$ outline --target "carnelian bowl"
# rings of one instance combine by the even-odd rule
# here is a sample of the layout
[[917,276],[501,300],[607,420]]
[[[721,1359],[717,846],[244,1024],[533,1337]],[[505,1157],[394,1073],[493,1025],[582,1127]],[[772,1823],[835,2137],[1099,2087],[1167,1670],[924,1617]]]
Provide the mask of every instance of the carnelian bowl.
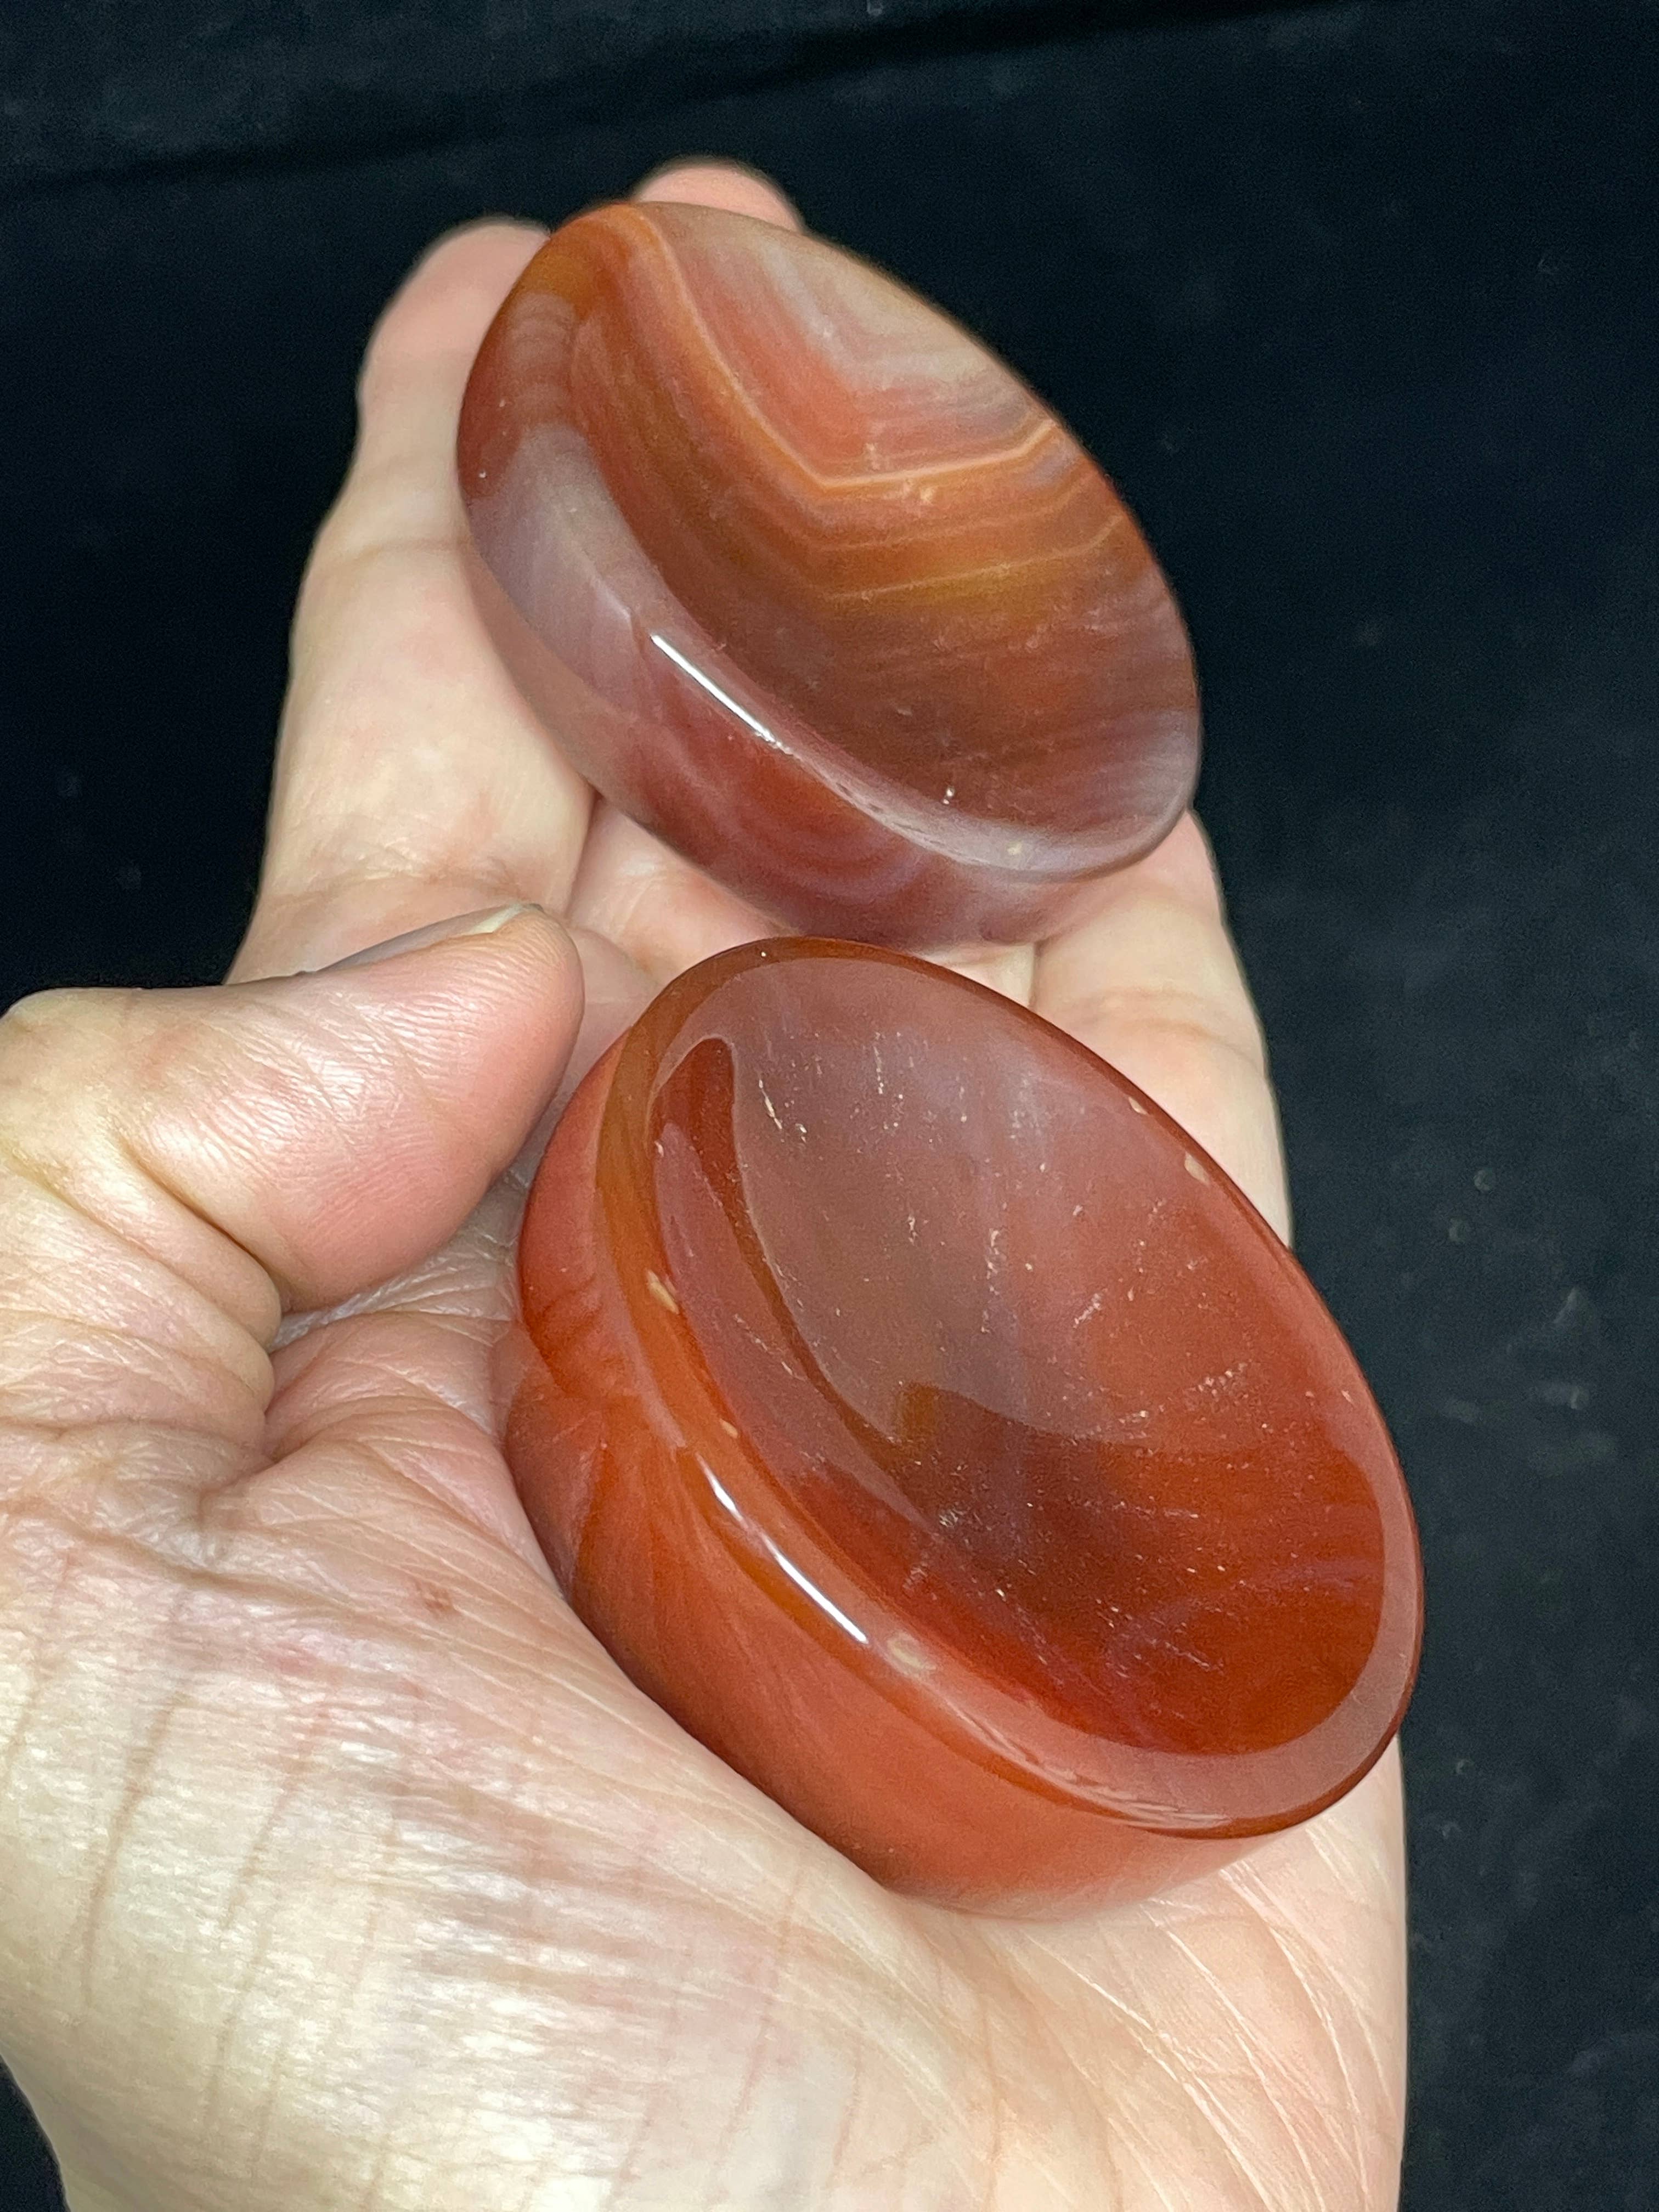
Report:
[[534,1349],[509,1418],[508,1453],[535,1532],[572,1604],[630,1677],[696,1738],[881,1882],[937,1901],[994,1911],[1051,1914],[1182,1881],[1333,1803],[1372,1765],[1396,1729],[1417,1664],[1421,1583],[1411,1508],[1382,1418],[1335,1324],[1290,1253],[1221,1170],[1152,1100],[1077,1042],[998,994],[905,955],[829,940],[776,939],[717,956],[673,982],[585,1080],[556,1133],[531,1194],[520,1253],[524,1321]]

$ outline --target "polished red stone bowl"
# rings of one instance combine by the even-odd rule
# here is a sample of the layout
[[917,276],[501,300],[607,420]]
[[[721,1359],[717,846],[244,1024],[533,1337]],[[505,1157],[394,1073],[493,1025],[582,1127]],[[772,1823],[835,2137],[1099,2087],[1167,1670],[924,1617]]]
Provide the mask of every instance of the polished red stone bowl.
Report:
[[1139,531],[1107,478],[1016,377],[956,325],[884,275],[820,240],[722,210],[633,204],[601,207],[563,226],[531,261],[483,343],[462,407],[458,455],[478,603],[506,661],[559,746],[601,793],[765,912],[794,927],[918,945],[1033,939],[1056,926],[1081,883],[1150,850],[1180,815],[1197,771],[1198,711],[1192,659],[1177,607]]
[[535,1350],[509,1420],[508,1451],[536,1534],[576,1609],[636,1683],[705,1744],[881,1881],[936,1899],[998,1911],[1050,1911],[1177,1882],[1334,1802],[1370,1768],[1396,1729],[1417,1662],[1421,1589],[1413,1523],[1395,1453],[1350,1352],[1297,1262],[1220,1170],[1127,1080],[1041,1018],[945,969],[849,944],[796,939],[755,945],[712,958],[673,983],[586,1080],[557,1130],[532,1192],[520,1255],[524,1316]]

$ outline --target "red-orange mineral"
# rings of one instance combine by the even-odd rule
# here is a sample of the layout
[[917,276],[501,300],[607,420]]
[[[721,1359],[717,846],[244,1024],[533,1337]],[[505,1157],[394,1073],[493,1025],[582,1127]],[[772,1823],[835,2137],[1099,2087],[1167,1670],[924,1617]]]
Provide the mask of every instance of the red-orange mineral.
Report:
[[783,939],[717,956],[671,986],[578,1091],[534,1185],[520,1249],[525,1317],[538,1353],[515,1403],[508,1447],[535,1530],[574,1606],[635,1680],[702,1741],[882,1881],[939,1899],[1004,1911],[1048,1911],[1181,1880],[1332,1802],[1370,1767],[1395,1730],[1416,1664],[1421,1595],[1414,1528],[1394,1451],[1352,1357],[1297,1264],[1219,1169],[1126,1079],[1038,1018],[980,987],[900,955],[833,942]]
[[1061,917],[1078,884],[1149,850],[1182,812],[1196,774],[1198,715],[1192,660],[1177,607],[1132,517],[1098,468],[1014,375],[948,319],[876,270],[823,242],[736,215],[688,206],[616,204],[565,224],[532,259],[488,333],[466,390],[458,453],[479,602],[505,659],[562,750],[614,802],[769,913],[793,926],[914,945],[1034,937]]

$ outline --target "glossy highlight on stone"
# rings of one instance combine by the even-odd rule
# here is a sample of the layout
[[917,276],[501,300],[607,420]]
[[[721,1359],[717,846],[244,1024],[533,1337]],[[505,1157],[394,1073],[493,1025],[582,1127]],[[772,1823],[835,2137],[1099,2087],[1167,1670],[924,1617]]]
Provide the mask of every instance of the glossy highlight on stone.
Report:
[[1294,1260],[1218,1167],[1127,1080],[1036,1016],[944,969],[856,945],[786,939],[716,956],[671,985],[577,1091],[532,1187],[520,1255],[528,1352],[508,1426],[508,1454],[537,1535],[574,1606],[636,1683],[726,1761],[884,1883],[961,1906],[1049,1913],[1181,1881],[1334,1801],[1370,1766],[1396,1729],[1416,1666],[1421,1588],[1411,1509],[1382,1419],[1335,1326]]
[[465,396],[457,455],[479,605],[510,670],[562,749],[604,794],[727,884],[790,926],[915,946],[1036,937],[1061,919],[1079,883],[1150,850],[1183,810],[1197,769],[1198,711],[1190,651],[1175,600],[1127,508],[1091,459],[1009,371],[956,325],[886,276],[828,244],[744,216],[684,205],[605,205],[564,225],[531,261],[483,341]]

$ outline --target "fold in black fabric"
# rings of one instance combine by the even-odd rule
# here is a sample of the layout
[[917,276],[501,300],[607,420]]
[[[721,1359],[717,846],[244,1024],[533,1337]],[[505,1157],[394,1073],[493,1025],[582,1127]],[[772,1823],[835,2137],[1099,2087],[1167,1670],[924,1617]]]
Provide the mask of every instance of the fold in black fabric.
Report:
[[552,0],[540,6],[476,0],[379,0],[379,3],[299,9],[287,0],[27,0],[0,35],[0,161],[32,178],[79,179],[149,166],[304,155],[637,112],[782,78],[959,48],[985,48],[1106,27],[1249,14],[1267,0]]
[[169,54],[157,12],[83,6],[8,24],[14,193],[0,220],[8,465],[0,476],[0,1000],[52,981],[207,978],[228,957],[251,892],[291,599],[305,546],[348,453],[354,364],[374,310],[434,230],[489,208],[555,220],[678,150],[718,148],[774,169],[817,227],[890,264],[990,337],[1071,418],[1137,505],[1189,614],[1206,702],[1204,799],[1280,1079],[1302,1254],[1351,1334],[1396,1431],[1425,1535],[1430,1630],[1421,1691],[1408,1724],[1414,2033],[1409,2212],[1634,2212],[1659,2204],[1659,858],[1653,761],[1659,726],[1658,13],[1647,3],[1401,0],[1153,21],[894,0],[860,44],[858,6],[471,7],[179,9],[205,30]]

